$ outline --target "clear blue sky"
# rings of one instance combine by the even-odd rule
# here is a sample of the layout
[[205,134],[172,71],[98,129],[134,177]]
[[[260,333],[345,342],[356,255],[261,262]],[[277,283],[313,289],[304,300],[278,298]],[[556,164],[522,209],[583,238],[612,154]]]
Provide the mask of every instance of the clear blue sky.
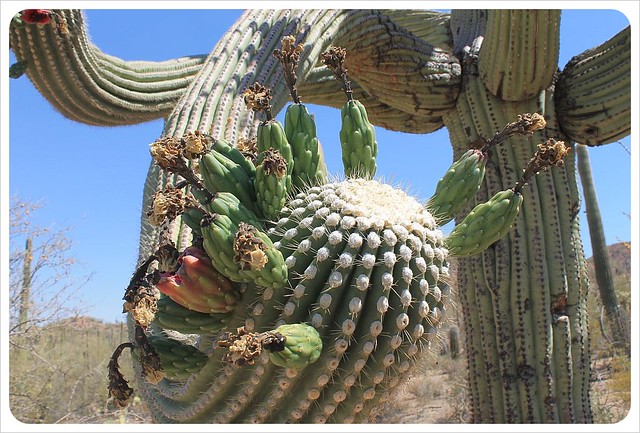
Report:
[[[10,197],[16,195],[27,201],[40,201],[44,206],[34,217],[34,223],[42,226],[73,227],[69,235],[73,242],[72,255],[81,263],[76,269],[78,275],[95,274],[80,293],[89,315],[107,321],[123,320],[121,299],[136,263],[142,187],[150,161],[148,145],[161,134],[162,120],[134,126],[114,127],[93,127],[69,121],[53,109],[36,91],[27,77],[16,80],[10,80],[10,140],[9,177],[3,174],[2,181],[9,180]],[[207,54],[239,15],[241,11],[135,10],[88,10],[87,15],[91,40],[106,53],[129,60],[163,60],[193,54]],[[438,180],[453,160],[446,130],[427,135],[400,134],[378,129],[379,155],[378,175],[407,187],[422,200],[429,197]],[[590,149],[591,161],[608,243],[631,240],[631,157],[620,143]],[[565,11],[562,16],[559,67],[563,67],[571,57],[606,40],[629,24],[627,19],[617,11]],[[338,174],[343,170],[339,154],[339,111],[313,106],[330,171]],[[587,256],[592,255],[583,212],[584,243]],[[9,63],[4,63],[4,74],[16,58],[10,53]],[[631,140],[628,136],[621,143],[631,150]],[[7,28],[8,16],[3,16],[3,29]],[[2,196],[5,212],[9,197]]]

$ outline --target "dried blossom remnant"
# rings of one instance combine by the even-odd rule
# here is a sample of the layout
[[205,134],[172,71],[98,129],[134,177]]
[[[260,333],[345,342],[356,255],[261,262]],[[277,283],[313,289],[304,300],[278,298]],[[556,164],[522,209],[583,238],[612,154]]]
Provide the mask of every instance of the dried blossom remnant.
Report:
[[157,165],[166,170],[174,172],[181,169],[186,165],[183,159],[183,150],[184,146],[182,141],[174,137],[163,137],[153,142],[150,146],[150,153]]
[[[246,365],[254,365],[255,359],[261,355],[264,349],[266,349],[265,344],[269,347],[279,347],[277,337],[274,337],[272,332],[255,333],[247,331],[244,326],[237,329],[237,335],[230,332],[225,333],[218,341],[218,347],[226,348],[227,352],[224,357],[224,361],[239,367]],[[284,350],[284,342],[282,346]]]
[[522,115],[518,115],[518,120],[516,123],[522,125],[523,130],[528,133],[532,133],[536,131],[544,129],[546,126],[546,122],[543,116],[538,113],[526,113]]
[[253,365],[256,358],[260,356],[264,350],[272,352],[279,352],[285,350],[286,337],[278,332],[270,331],[258,333],[247,332],[244,327],[237,328],[236,334],[230,333],[225,333],[218,341],[218,347],[229,349],[223,359],[225,361],[236,366]]
[[129,386],[127,381],[119,370],[118,359],[124,349],[128,348],[132,349],[134,346],[132,343],[128,342],[119,345],[115,350],[108,364],[108,389],[109,397],[112,398],[113,404],[120,409],[127,407],[134,390],[134,389]]
[[157,259],[158,263],[158,270],[161,272],[175,272],[179,269],[180,265],[179,260],[180,253],[174,245],[169,243],[160,246],[154,255]]
[[346,53],[346,49],[339,47],[330,47],[326,52],[322,53],[321,58],[322,62],[332,71],[340,83],[349,101],[353,100],[353,94],[347,74],[348,71],[345,65]]
[[262,334],[262,343],[263,349],[267,350],[271,352],[280,352],[285,349],[286,337],[278,332],[268,331]]
[[151,210],[147,213],[150,223],[155,226],[160,226],[167,220],[172,220],[184,212],[187,204],[187,200],[181,190],[171,186],[166,188],[155,193],[151,206]]
[[256,136],[252,138],[240,138],[237,142],[236,146],[238,150],[242,153],[245,158],[249,160],[255,165],[257,160],[258,151],[257,146],[257,141]]
[[297,81],[296,71],[300,58],[300,54],[304,48],[302,44],[295,45],[295,37],[291,35],[282,38],[282,50],[274,50],[273,55],[279,60],[283,67],[284,77],[288,87],[294,103],[299,104],[300,100],[295,85]]
[[478,140],[485,140],[483,147],[474,147],[479,148],[484,152],[487,152],[489,148],[497,145],[516,135],[530,135],[534,132],[546,128],[546,122],[543,116],[537,113],[525,113],[518,116],[518,120],[507,124],[503,129],[495,134],[494,137],[488,140],[482,138]]
[[283,178],[287,172],[287,166],[286,161],[282,155],[277,150],[273,148],[268,148],[263,154],[263,158],[261,164],[263,168],[264,172],[267,176],[271,175],[273,173],[279,179]]
[[147,381],[153,384],[159,383],[164,377],[160,358],[157,352],[149,342],[144,330],[141,326],[136,326],[135,331],[135,340],[136,348],[139,352],[139,356],[142,368],[143,375]]
[[153,321],[158,310],[157,306],[157,302],[160,298],[160,292],[154,287],[145,282],[142,282],[133,293],[129,294],[129,299],[125,299],[125,302],[123,306],[123,312],[130,312],[137,325],[144,328],[148,327]]
[[272,118],[271,113],[271,107],[270,102],[272,98],[271,90],[257,82],[250,86],[243,92],[243,99],[248,109],[258,112],[264,111],[268,120]]
[[263,351],[261,334],[247,332],[244,327],[237,328],[237,334],[229,333],[225,333],[218,341],[218,347],[229,349],[223,359],[225,361],[236,366],[253,365],[255,362],[255,358],[259,357]]
[[526,183],[536,174],[553,166],[562,166],[564,163],[563,159],[570,150],[563,141],[558,141],[550,137],[545,143],[538,144],[538,149],[527,165],[520,180],[519,180],[514,188],[515,191],[519,192]]
[[321,59],[324,64],[328,67],[336,74],[342,73],[346,73],[348,71],[344,66],[344,62],[346,58],[346,50],[341,47],[330,47],[327,51],[321,54]]
[[552,166],[562,166],[564,163],[564,158],[568,153],[570,149],[565,145],[564,141],[558,141],[552,138],[550,138],[544,143],[538,145],[538,150],[535,154],[532,160],[535,160],[535,164],[540,167],[540,171],[546,169]]
[[259,238],[255,236],[256,228],[247,223],[241,222],[234,241],[234,254],[233,261],[240,264],[243,270],[258,270],[263,268],[269,260],[264,252],[267,248],[266,244]]
[[195,159],[199,158],[209,149],[210,145],[210,140],[208,136],[197,130],[196,131],[185,134],[182,138],[184,148],[183,153],[184,157],[188,159]]

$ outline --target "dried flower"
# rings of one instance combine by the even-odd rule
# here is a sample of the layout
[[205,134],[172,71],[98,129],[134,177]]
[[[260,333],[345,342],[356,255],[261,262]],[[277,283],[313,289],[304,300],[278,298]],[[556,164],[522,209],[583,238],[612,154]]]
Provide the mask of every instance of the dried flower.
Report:
[[326,52],[322,53],[321,58],[322,62],[332,71],[340,83],[349,101],[353,100],[353,94],[347,74],[348,71],[345,65],[346,51],[343,47],[330,47]]
[[153,142],[150,146],[150,153],[156,164],[162,168],[170,171],[174,171],[186,165],[182,157],[184,145],[183,145],[182,141],[174,137],[164,137]]
[[209,149],[210,145],[210,139],[206,135],[201,132],[196,130],[195,132],[190,132],[186,134],[182,137],[184,144],[183,155],[188,159],[195,159],[199,158]]
[[237,334],[229,333],[225,333],[218,341],[218,347],[229,349],[223,360],[237,366],[252,365],[255,363],[255,359],[261,355],[263,349],[262,344],[261,334],[247,332],[244,327],[237,328]]
[[525,184],[536,174],[553,166],[562,166],[564,162],[563,159],[570,150],[563,141],[558,141],[550,137],[545,143],[538,144],[538,149],[527,165],[520,180],[519,180],[514,188],[515,191],[520,191]]
[[287,171],[287,166],[286,161],[282,155],[277,150],[273,148],[269,148],[263,152],[261,165],[266,175],[271,175],[273,172],[279,180],[286,175]]
[[20,13],[20,17],[25,23],[32,24],[38,24],[43,25],[47,24],[51,22],[53,13],[51,10],[43,9],[28,9],[24,10]]
[[279,60],[282,65],[284,74],[285,81],[288,87],[294,103],[299,104],[300,100],[295,85],[297,80],[296,71],[300,57],[300,54],[304,48],[302,44],[294,45],[295,41],[295,36],[289,35],[282,38],[282,50],[274,50],[273,55]]
[[254,136],[253,138],[249,139],[240,138],[236,145],[237,149],[242,153],[244,157],[250,161],[255,164],[257,160],[258,151],[257,146],[257,140]]
[[271,119],[270,102],[272,98],[271,89],[267,88],[259,83],[257,82],[250,86],[243,92],[244,101],[248,109],[258,112],[264,111],[267,117],[267,120]]
[[146,280],[128,295],[129,299],[125,299],[125,302],[123,306],[123,312],[127,312],[131,313],[133,318],[137,324],[145,328],[150,325],[155,318],[155,314],[157,313],[157,302],[160,298],[160,294],[158,290],[149,284]]
[[146,380],[153,384],[159,383],[164,377],[160,357],[149,341],[141,326],[135,326],[135,338],[136,348],[139,352],[139,356],[142,368],[142,373]]
[[268,261],[265,251],[267,247],[265,243],[259,238],[255,236],[256,228],[247,223],[241,222],[234,241],[234,254],[233,261],[240,264],[243,270],[258,270],[263,268]]
[[167,219],[172,220],[184,212],[187,203],[181,190],[171,186],[169,186],[163,190],[157,191],[154,196],[150,211],[147,214],[149,218],[149,222],[153,225],[158,226],[163,224]]
[[119,369],[118,359],[124,349],[128,348],[132,349],[134,346],[132,343],[128,342],[119,345],[112,355],[108,364],[108,390],[109,396],[112,400],[115,406],[120,409],[125,408],[128,404],[134,389],[130,387]]

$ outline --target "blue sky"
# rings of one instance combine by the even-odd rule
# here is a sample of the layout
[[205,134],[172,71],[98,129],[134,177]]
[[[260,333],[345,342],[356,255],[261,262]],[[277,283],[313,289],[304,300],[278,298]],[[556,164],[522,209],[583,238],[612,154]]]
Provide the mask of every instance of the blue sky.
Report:
[[[43,206],[34,216],[34,225],[62,228],[71,226],[72,254],[79,262],[76,271],[78,276],[94,274],[89,283],[82,288],[80,295],[89,315],[110,322],[123,319],[121,298],[136,263],[142,187],[150,161],[148,146],[162,131],[162,120],[134,126],[112,127],[93,127],[69,121],[53,109],[36,91],[27,76],[9,82],[9,143],[3,140],[3,158],[9,145],[8,177],[6,162],[2,162],[2,183],[9,181],[9,196],[17,195],[24,201],[40,202]],[[87,10],[91,40],[106,53],[129,60],[164,60],[187,55],[208,53],[242,12],[237,10],[170,10]],[[453,160],[446,129],[427,135],[403,134],[377,129],[379,147],[378,174],[387,180],[406,187],[419,198],[427,199],[440,178]],[[590,149],[593,172],[608,243],[631,240],[631,172],[632,158],[625,149],[631,149],[631,137],[626,137],[620,143]],[[627,18],[617,11],[571,10],[562,15],[559,66],[563,67],[571,57],[606,40],[629,24]],[[331,173],[342,172],[338,136],[340,115],[337,110],[312,106]],[[582,220],[586,255],[592,255],[584,212]],[[8,63],[3,51],[4,70],[16,60],[11,52]],[[8,197],[3,193],[3,219],[8,209]],[[4,14],[1,28],[6,31],[9,17]]]

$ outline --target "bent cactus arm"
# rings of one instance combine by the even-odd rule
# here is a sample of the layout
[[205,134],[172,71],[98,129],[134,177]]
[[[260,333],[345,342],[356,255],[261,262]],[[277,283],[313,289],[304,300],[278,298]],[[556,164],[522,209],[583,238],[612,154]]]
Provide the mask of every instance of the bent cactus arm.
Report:
[[91,43],[86,32],[84,16],[80,10],[56,10],[52,17],[54,25],[31,25],[13,20],[10,29],[10,45],[17,59],[26,65],[26,74],[42,95],[63,115],[78,122],[101,126],[111,126],[140,123],[169,115],[176,102],[205,62],[205,55],[185,57],[163,62],[127,61],[105,54]]

